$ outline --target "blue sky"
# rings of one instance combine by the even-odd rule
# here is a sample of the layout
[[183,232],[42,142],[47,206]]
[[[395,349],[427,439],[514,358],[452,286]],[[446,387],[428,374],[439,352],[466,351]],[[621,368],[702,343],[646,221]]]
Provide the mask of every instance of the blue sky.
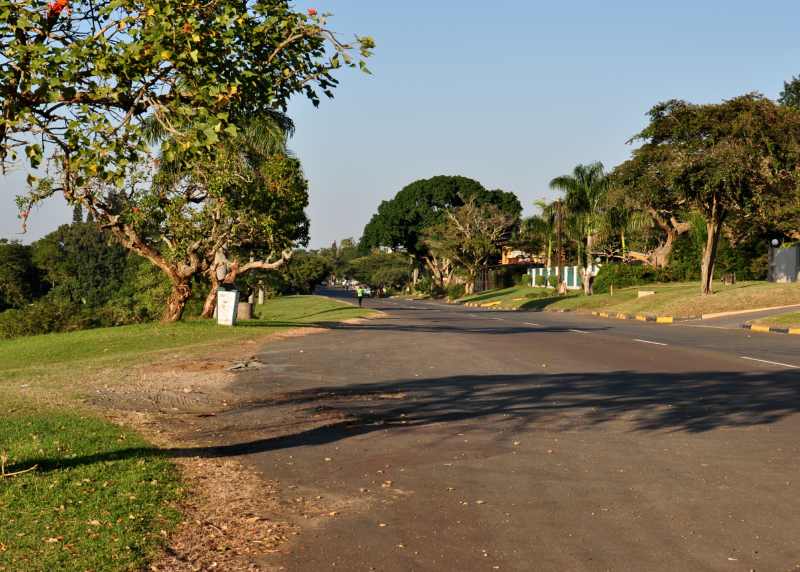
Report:
[[[800,20],[800,2],[704,1],[565,1],[561,2],[449,0],[323,0],[296,4],[335,13],[330,25],[345,37],[354,32],[373,36],[379,44],[370,65],[374,75],[344,72],[335,98],[316,109],[298,98],[289,109],[298,127],[291,146],[303,162],[311,190],[312,247],[359,234],[378,204],[415,179],[440,174],[458,174],[476,178],[487,187],[515,191],[529,214],[533,199],[552,197],[546,185],[551,178],[570,171],[576,163],[600,160],[611,168],[631,153],[626,141],[644,126],[646,112],[656,102],[675,97],[695,102],[717,101],[755,90],[776,98],[785,80],[800,73],[800,45],[795,24]],[[4,181],[0,193],[0,237],[16,238],[18,230],[12,196],[22,188],[20,176]],[[34,212],[28,241],[69,220],[69,211],[56,200]]]

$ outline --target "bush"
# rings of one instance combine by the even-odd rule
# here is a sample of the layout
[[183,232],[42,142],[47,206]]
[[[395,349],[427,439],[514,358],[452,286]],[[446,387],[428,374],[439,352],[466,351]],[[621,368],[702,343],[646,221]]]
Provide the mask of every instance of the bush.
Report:
[[543,287],[547,286],[547,277],[544,275],[536,275],[535,278],[535,286],[539,287]]
[[449,300],[455,300],[464,297],[465,293],[465,285],[460,283],[456,284],[455,283],[449,285],[446,289],[446,295]]
[[614,263],[603,265],[594,281],[593,289],[595,293],[606,293],[610,291],[611,284],[616,288],[622,288],[644,284],[668,280],[669,275],[663,271],[644,265],[638,265]]
[[550,287],[554,288],[558,288],[559,282],[559,276],[558,276],[554,274],[548,277],[548,280]]

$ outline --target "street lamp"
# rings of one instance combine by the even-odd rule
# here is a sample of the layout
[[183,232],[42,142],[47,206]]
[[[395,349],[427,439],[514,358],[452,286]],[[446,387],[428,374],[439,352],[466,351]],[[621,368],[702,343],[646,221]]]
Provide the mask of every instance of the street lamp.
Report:
[[774,247],[778,247],[780,243],[778,239],[774,238],[771,241],[771,245]]

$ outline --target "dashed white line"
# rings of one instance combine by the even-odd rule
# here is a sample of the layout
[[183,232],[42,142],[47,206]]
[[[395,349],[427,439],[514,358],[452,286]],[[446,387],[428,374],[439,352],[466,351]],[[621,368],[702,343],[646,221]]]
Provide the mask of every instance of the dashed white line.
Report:
[[661,346],[668,346],[666,345],[668,344],[659,342],[641,339],[634,339],[633,341],[649,344]]
[[525,326],[526,325],[537,327],[541,327],[541,324],[528,322],[524,322]]
[[585,331],[576,329],[569,329],[568,331],[576,333],[585,334],[590,333]]
[[492,317],[491,319],[499,321],[505,321],[505,319],[503,318]]
[[778,362],[749,357],[745,356],[739,356],[743,359],[767,364],[780,366],[793,369],[800,369],[800,366]]

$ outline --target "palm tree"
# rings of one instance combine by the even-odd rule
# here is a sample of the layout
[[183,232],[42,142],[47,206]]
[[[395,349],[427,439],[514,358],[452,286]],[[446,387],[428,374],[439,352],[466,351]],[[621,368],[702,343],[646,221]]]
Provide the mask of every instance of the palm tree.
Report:
[[601,162],[596,162],[588,165],[578,164],[571,174],[554,178],[550,183],[550,188],[565,192],[564,201],[574,223],[575,229],[582,235],[586,259],[583,284],[585,293],[590,294],[590,284],[588,278],[588,274],[593,262],[593,244],[595,237],[602,228],[604,201],[609,187],[607,175]]
[[648,214],[640,210],[630,208],[623,204],[615,204],[606,208],[602,221],[601,234],[606,237],[619,237],[621,250],[620,255],[623,261],[628,258],[627,237],[631,234],[636,233],[652,225],[652,219]]

